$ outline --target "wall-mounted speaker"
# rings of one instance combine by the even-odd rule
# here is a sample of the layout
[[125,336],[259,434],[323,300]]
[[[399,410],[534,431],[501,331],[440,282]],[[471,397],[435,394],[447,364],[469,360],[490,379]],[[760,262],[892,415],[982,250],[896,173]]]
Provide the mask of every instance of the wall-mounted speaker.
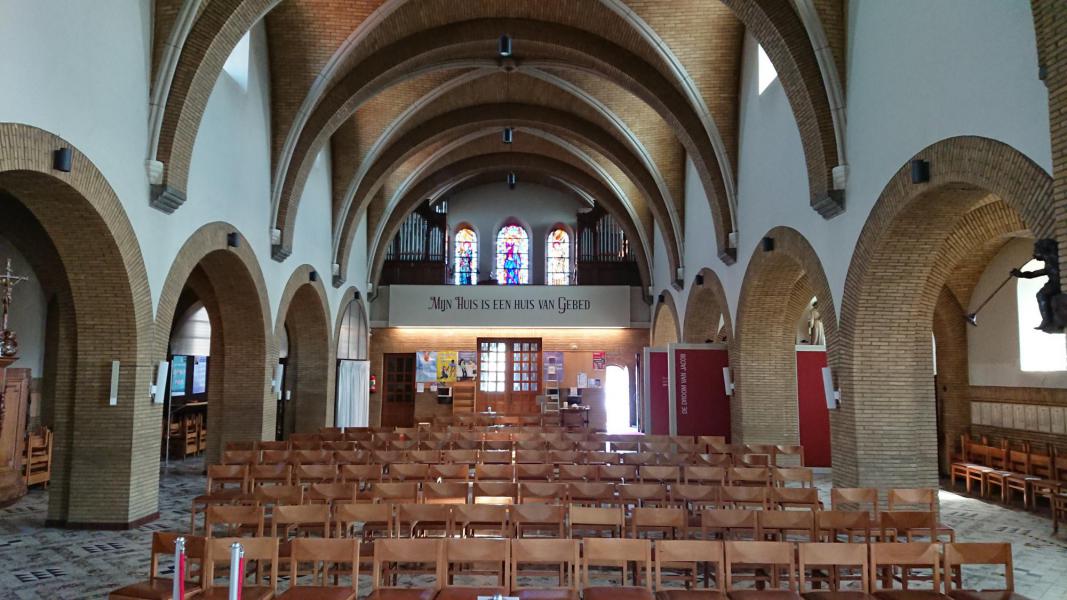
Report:
[[724,382],[724,386],[725,392],[727,396],[732,396],[734,391],[734,384],[732,380],[732,376],[731,372],[730,367],[723,367],[722,369]]
[[118,402],[120,366],[120,361],[114,360],[111,364],[111,371],[109,395],[109,400],[108,402],[110,406],[117,406]]
[[309,272],[309,281],[311,282],[315,282],[318,280],[318,276],[317,271],[313,270]]
[[702,274],[698,274],[695,278],[695,284],[701,287],[704,283],[704,277]]
[[824,391],[827,407],[830,410],[836,410],[839,406],[837,393],[834,389],[831,367],[822,367],[822,375]]
[[64,147],[53,151],[53,168],[58,171],[65,172],[70,172],[72,167],[73,151],[68,147]]
[[764,252],[770,252],[774,250],[775,246],[775,242],[773,238],[769,237],[764,237],[761,241],[761,247]]
[[499,56],[504,57],[510,57],[512,53],[512,39],[509,35],[505,34],[499,38],[498,51]]
[[506,179],[508,187],[513,190],[517,185],[517,178],[516,173],[512,172],[507,175],[507,179]]
[[360,291],[358,290],[354,290],[353,300],[356,301],[360,300],[361,296]]
[[507,144],[511,144],[513,141],[514,132],[513,128],[509,127],[505,127],[503,131],[502,139],[503,143]]
[[663,303],[665,302],[665,295],[661,293],[661,294],[658,295],[658,302],[662,304]]
[[915,159],[910,162],[911,168],[911,180],[913,184],[916,184],[929,182],[930,177],[929,162],[921,159]]
[[167,384],[170,363],[166,361],[160,361],[157,367],[155,384],[152,391],[153,404],[163,404],[166,396]]
[[231,232],[227,234],[227,246],[231,248],[238,248],[240,245],[240,235],[236,232]]

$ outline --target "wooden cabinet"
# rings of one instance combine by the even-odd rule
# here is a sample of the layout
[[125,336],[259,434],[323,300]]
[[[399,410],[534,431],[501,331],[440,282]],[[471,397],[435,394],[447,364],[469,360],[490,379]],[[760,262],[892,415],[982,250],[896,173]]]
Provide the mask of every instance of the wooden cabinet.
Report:
[[7,368],[13,359],[0,359],[0,387],[3,391],[3,414],[0,423],[0,506],[12,503],[26,493],[22,464],[29,393],[31,377],[29,369],[15,368]]

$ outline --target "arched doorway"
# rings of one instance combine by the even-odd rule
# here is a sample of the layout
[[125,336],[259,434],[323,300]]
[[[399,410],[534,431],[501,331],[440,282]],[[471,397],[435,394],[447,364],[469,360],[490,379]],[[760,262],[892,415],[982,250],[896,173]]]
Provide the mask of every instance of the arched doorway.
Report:
[[329,307],[324,288],[318,273],[309,265],[303,265],[294,272],[287,285],[280,305],[276,336],[286,342],[286,353],[280,405],[285,408],[278,417],[283,438],[294,432],[314,432],[325,426],[332,426],[334,422],[334,388],[335,364],[332,357],[333,345],[328,322]]
[[352,288],[345,295],[347,301],[340,312],[337,327],[337,375],[336,413],[335,425],[343,427],[368,426],[370,417],[370,364],[368,359],[369,329],[365,311],[358,290]]
[[268,327],[266,291],[259,264],[246,239],[229,224],[213,223],[201,227],[185,243],[173,263],[161,293],[157,315],[157,341],[161,355],[165,350],[180,297],[192,292],[203,303],[211,324],[211,367],[207,372],[206,443],[205,464],[217,463],[226,442],[274,439],[276,405],[270,389],[273,366],[277,361],[277,348]]
[[635,431],[632,426],[631,403],[632,394],[630,372],[628,366],[609,365],[606,371],[605,392],[606,430],[608,434],[630,432]]

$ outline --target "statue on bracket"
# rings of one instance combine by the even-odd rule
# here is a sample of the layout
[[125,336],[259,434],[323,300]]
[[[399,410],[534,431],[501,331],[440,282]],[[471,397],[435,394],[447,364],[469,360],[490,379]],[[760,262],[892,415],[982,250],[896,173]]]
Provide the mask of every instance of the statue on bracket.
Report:
[[1046,239],[1035,240],[1033,258],[1044,263],[1043,268],[1032,271],[1023,271],[1017,268],[1011,271],[1011,275],[1018,278],[1031,279],[1043,277],[1048,277],[1048,281],[1043,285],[1036,295],[1037,302],[1042,319],[1041,323],[1034,328],[1049,333],[1058,333],[1063,332],[1067,323],[1063,309],[1067,307],[1060,290],[1060,272],[1058,252],[1058,244],[1054,239]]

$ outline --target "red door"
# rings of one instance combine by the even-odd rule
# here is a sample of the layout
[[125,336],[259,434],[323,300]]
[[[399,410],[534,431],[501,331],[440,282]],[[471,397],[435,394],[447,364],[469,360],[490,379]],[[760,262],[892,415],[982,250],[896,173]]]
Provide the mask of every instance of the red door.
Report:
[[831,467],[831,449],[829,415],[823,386],[822,369],[827,366],[826,352],[821,350],[796,351],[797,359],[797,383],[800,443],[804,448],[805,466],[820,467]]

